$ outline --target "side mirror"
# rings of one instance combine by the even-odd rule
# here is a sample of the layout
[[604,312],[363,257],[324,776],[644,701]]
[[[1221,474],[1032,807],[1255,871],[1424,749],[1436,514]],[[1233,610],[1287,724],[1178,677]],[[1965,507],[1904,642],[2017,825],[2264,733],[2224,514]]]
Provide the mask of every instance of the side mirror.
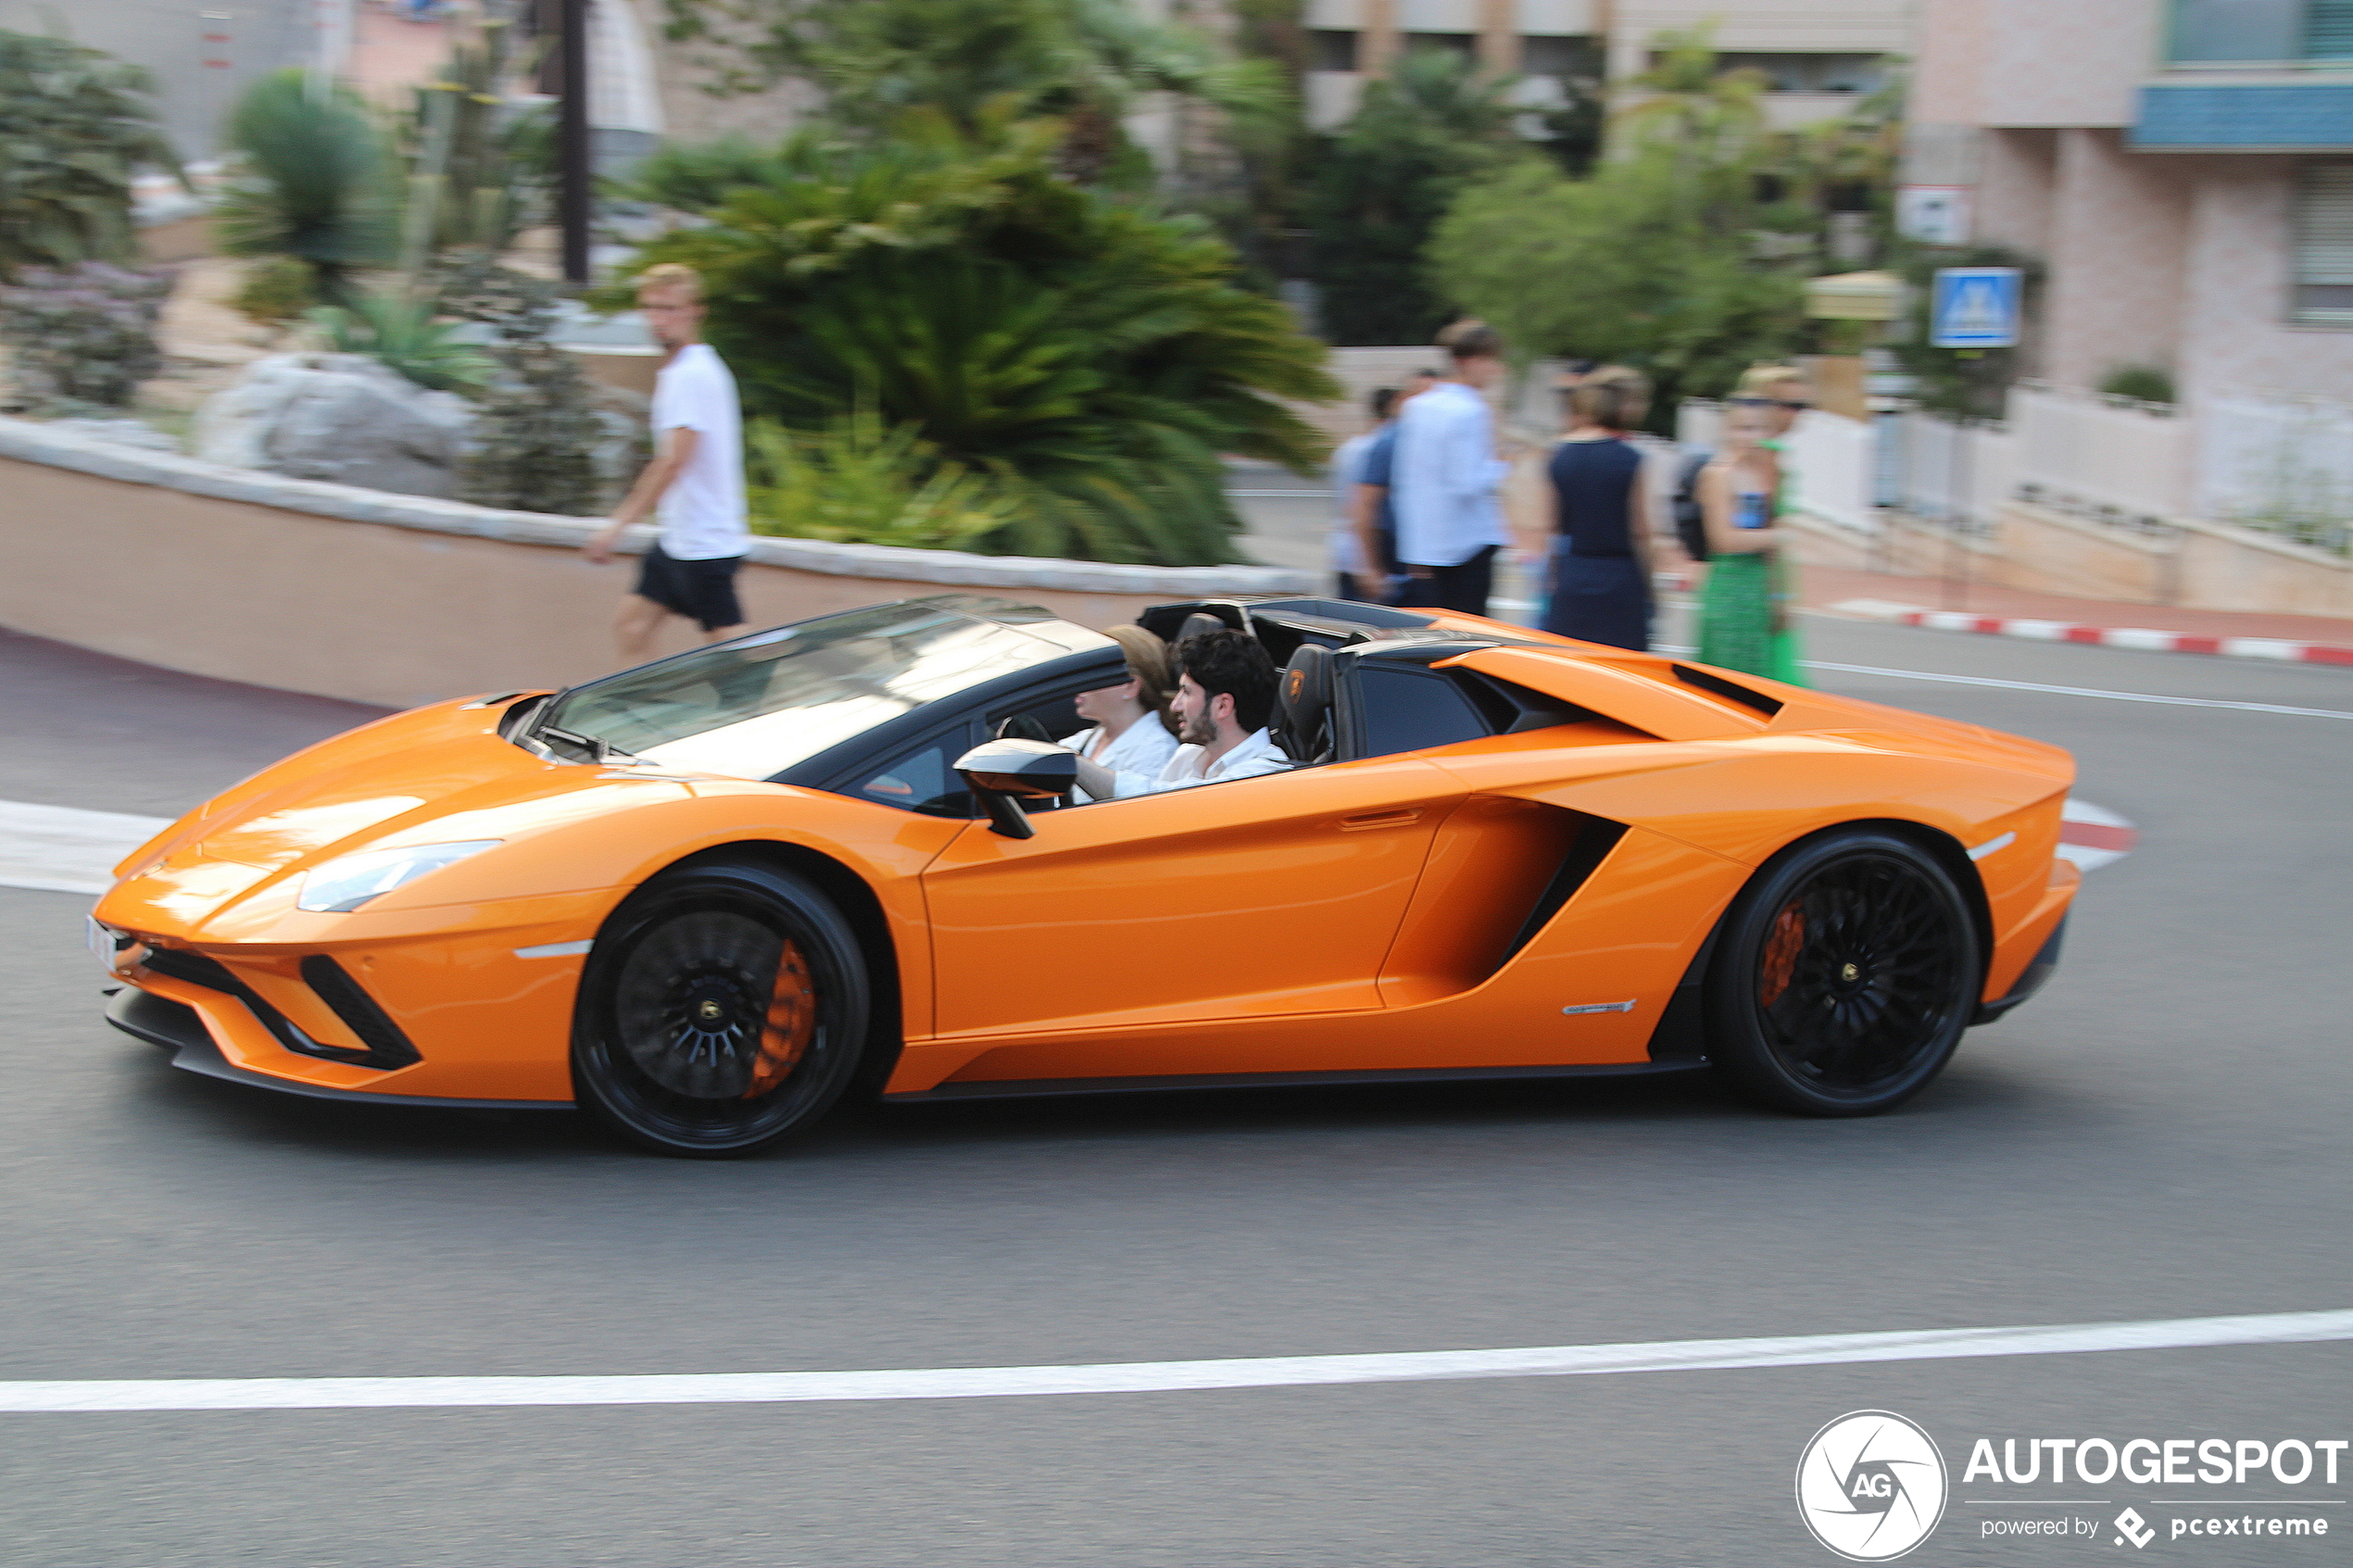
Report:
[[1035,831],[1020,803],[1025,798],[1053,798],[1068,793],[1076,785],[1077,754],[1048,742],[1001,737],[965,752],[953,765],[986,811],[996,833],[1016,838],[1031,838]]

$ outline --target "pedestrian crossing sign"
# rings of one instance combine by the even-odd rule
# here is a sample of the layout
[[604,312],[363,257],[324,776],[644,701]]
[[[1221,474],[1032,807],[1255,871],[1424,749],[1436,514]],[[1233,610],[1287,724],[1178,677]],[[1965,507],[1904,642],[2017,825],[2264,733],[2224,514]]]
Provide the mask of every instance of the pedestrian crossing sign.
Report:
[[1981,349],[2011,347],[2018,342],[2022,296],[2022,273],[2016,268],[1944,268],[1936,270],[1931,298],[1931,345],[1941,348]]

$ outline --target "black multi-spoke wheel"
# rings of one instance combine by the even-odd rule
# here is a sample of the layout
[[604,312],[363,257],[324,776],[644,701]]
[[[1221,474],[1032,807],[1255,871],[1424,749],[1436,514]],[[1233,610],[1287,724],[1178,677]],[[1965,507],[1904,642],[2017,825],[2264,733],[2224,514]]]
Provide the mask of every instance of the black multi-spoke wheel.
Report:
[[1917,1093],[1942,1069],[1971,1018],[1983,972],[1975,925],[1955,880],[1931,855],[1903,837],[1868,828],[1818,836],[1787,852],[1761,872],[1727,916],[1708,980],[1712,1055],[1744,1088],[1773,1104],[1815,1115],[1863,1115],[1889,1110]]
[[633,1141],[666,1154],[711,1158],[745,1155],[771,1146],[819,1120],[850,1085],[866,1044],[871,1008],[866,968],[855,934],[824,894],[797,876],[766,867],[711,865],[670,874],[648,884],[599,936],[584,975],[573,1054],[576,1100]]

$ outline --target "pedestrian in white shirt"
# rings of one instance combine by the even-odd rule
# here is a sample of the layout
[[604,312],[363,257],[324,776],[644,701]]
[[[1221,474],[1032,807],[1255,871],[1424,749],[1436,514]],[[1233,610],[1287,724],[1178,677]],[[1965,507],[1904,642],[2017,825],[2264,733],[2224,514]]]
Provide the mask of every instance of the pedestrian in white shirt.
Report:
[[595,564],[608,564],[622,533],[652,511],[660,521],[659,538],[648,550],[634,591],[624,597],[615,618],[615,636],[623,663],[637,664],[651,657],[656,632],[670,614],[697,621],[707,643],[737,635],[745,620],[736,591],[736,575],[749,546],[741,455],[740,411],[734,377],[713,349],[699,340],[704,313],[700,276],[683,265],[663,262],[641,275],[637,295],[639,312],[668,354],[657,378],[650,416],[658,453],[584,552]]
[[1396,552],[1408,579],[1405,604],[1486,615],[1495,552],[1511,542],[1499,498],[1511,464],[1498,453],[1493,418],[1483,395],[1503,374],[1502,340],[1492,329],[1476,324],[1458,332],[1448,345],[1453,375],[1407,403],[1398,420],[1392,493],[1397,527]]
[[1164,641],[1138,624],[1109,627],[1107,633],[1123,649],[1125,680],[1113,685],[1079,693],[1074,700],[1077,714],[1094,725],[1058,743],[1112,772],[1157,777],[1179,747],[1171,705],[1174,694],[1169,652]]
[[1158,774],[1113,771],[1082,757],[1078,768],[1078,784],[1096,799],[1122,798],[1287,771],[1291,764],[1272,741],[1267,726],[1273,713],[1277,679],[1273,664],[1254,636],[1227,629],[1189,638],[1176,651],[1180,673],[1173,706],[1180,723],[1180,746]]

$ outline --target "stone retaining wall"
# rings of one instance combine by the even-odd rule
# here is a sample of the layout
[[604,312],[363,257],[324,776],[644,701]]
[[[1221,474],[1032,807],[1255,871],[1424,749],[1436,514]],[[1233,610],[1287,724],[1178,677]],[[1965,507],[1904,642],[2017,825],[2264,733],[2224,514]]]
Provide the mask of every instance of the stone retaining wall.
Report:
[[1809,516],[1796,520],[1799,558],[1828,566],[1939,577],[1958,569],[1957,552],[1967,553],[1970,578],[2029,592],[2206,609],[2353,618],[2353,560],[2231,524],[2190,519],[2171,520],[2155,532],[2119,526],[2023,502],[2003,503],[1989,532],[1959,543],[1939,524],[1899,512],[1882,512],[1878,533],[1852,531]]
[[[459,694],[573,684],[615,668],[609,622],[636,568],[633,559],[598,569],[578,553],[596,521],[481,508],[232,469],[0,418],[0,626],[207,676],[367,702],[408,706]],[[1092,626],[1127,621],[1148,604],[1219,593],[1302,592],[1313,586],[1303,574],[1254,567],[1157,568],[758,538],[738,583],[750,622],[761,626],[892,599],[961,591],[1020,599]],[[684,622],[672,622],[664,652],[691,646]],[[640,529],[623,549],[640,553],[651,531]]]

